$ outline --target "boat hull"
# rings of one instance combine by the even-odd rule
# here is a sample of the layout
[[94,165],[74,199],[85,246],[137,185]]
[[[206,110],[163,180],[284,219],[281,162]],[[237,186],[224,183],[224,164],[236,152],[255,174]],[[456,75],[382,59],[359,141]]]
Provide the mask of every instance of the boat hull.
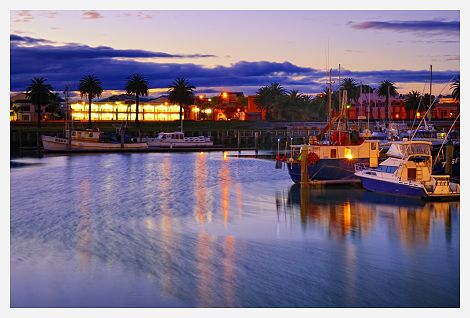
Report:
[[[96,151],[103,150],[135,149],[148,149],[147,143],[124,143],[122,148],[120,143],[91,142],[85,141],[80,141],[72,140],[71,145],[71,150],[92,150]],[[44,150],[49,151],[63,151],[67,150],[67,139],[49,136],[42,136],[42,141]]]
[[147,141],[148,146],[152,148],[194,148],[205,147],[209,147],[213,146],[213,142],[211,141],[197,142],[167,142],[151,141]]
[[[352,160],[348,159],[321,159],[314,164],[310,164],[307,166],[309,179],[311,181],[322,180],[347,180],[356,181],[360,179],[354,175],[355,171],[354,165],[357,163],[361,163],[365,165],[369,164],[369,158],[361,158]],[[287,163],[289,174],[294,183],[301,183],[301,165],[298,161],[293,163]]]
[[422,186],[416,186],[411,184],[407,184],[398,182],[394,182],[383,180],[379,180],[374,178],[363,176],[359,176],[363,187],[369,191],[386,194],[404,196],[410,197],[423,198],[427,197],[426,193]]

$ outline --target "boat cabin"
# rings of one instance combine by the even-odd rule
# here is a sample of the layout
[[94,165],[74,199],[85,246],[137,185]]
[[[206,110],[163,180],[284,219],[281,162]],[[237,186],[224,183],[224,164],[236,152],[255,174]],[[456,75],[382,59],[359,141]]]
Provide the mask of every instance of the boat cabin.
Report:
[[183,132],[179,132],[163,133],[163,132],[158,134],[157,139],[160,140],[164,141],[167,140],[184,140],[184,134]]
[[[103,132],[97,129],[87,129],[85,130],[72,130],[71,135],[73,140],[86,141],[95,141],[95,142],[99,141],[100,136]],[[68,130],[66,130],[66,135],[64,136],[68,136]]]
[[418,181],[427,182],[431,180],[432,170],[432,143],[427,141],[406,141],[393,142],[386,154],[388,158],[379,165],[375,172],[377,176],[385,174],[394,174],[398,177],[400,181]]
[[[322,144],[312,145],[308,145],[308,153],[314,153],[318,159],[344,159],[352,161],[352,162],[358,159],[369,159],[369,167],[378,167],[378,160],[380,152],[379,144],[379,140],[364,140],[361,144],[355,145],[326,145]],[[302,145],[291,145],[291,157],[293,161],[298,161]]]

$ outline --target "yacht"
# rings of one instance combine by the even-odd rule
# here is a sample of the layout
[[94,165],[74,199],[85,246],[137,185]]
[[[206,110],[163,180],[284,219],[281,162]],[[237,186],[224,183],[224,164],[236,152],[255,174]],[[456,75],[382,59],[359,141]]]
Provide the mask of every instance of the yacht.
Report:
[[355,167],[355,174],[361,181],[363,187],[370,191],[401,196],[425,198],[442,198],[440,199],[460,197],[460,185],[450,181],[450,175],[433,175],[432,143],[428,141],[416,140],[409,141],[406,138],[402,141],[396,141],[392,142],[386,154],[387,159],[380,163],[377,168],[365,167],[359,163]]
[[213,146],[213,142],[210,137],[201,136],[193,137],[186,137],[183,132],[170,132],[166,133],[161,131],[156,137],[152,138],[142,138],[142,140],[146,142],[150,148],[183,148],[185,147],[190,148],[209,147]]

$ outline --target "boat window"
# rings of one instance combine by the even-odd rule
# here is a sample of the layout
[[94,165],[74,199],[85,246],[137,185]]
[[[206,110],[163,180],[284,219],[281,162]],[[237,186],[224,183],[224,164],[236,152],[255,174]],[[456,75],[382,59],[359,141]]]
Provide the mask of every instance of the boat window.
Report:
[[395,171],[399,168],[396,166],[390,166],[380,165],[377,169],[377,171],[388,173],[395,173]]
[[331,149],[330,154],[330,158],[336,158],[337,154],[336,153],[336,149]]
[[376,150],[377,145],[376,145],[375,141],[374,143],[371,143],[371,150]]
[[93,133],[91,131],[89,134],[89,137],[93,137]]
[[412,180],[416,180],[416,168],[408,168],[407,172],[408,176],[408,179]]

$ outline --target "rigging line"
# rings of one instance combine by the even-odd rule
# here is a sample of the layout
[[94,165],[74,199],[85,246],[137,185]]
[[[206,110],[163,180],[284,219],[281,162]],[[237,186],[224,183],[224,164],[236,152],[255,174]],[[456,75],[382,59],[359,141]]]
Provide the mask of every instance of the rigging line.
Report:
[[449,84],[451,82],[454,80],[455,76],[452,76],[452,77],[441,90],[439,94],[437,95],[433,101],[429,106],[426,112],[423,116],[423,117],[420,122],[413,135],[411,138],[412,141],[417,132],[419,127],[420,127],[422,122],[426,117],[429,112],[436,101],[437,100],[437,96],[441,95],[444,90]]
[[437,162],[437,160],[441,151],[443,147],[446,142],[449,135],[460,116],[460,112],[454,121],[445,137],[438,152],[437,153],[434,164],[433,164],[434,166]]
[[[419,111],[423,97],[427,82],[425,81],[423,86],[423,90],[422,90],[420,98],[416,112],[420,112]],[[416,121],[416,116],[414,116],[413,121],[411,128],[412,130],[414,126]]]

